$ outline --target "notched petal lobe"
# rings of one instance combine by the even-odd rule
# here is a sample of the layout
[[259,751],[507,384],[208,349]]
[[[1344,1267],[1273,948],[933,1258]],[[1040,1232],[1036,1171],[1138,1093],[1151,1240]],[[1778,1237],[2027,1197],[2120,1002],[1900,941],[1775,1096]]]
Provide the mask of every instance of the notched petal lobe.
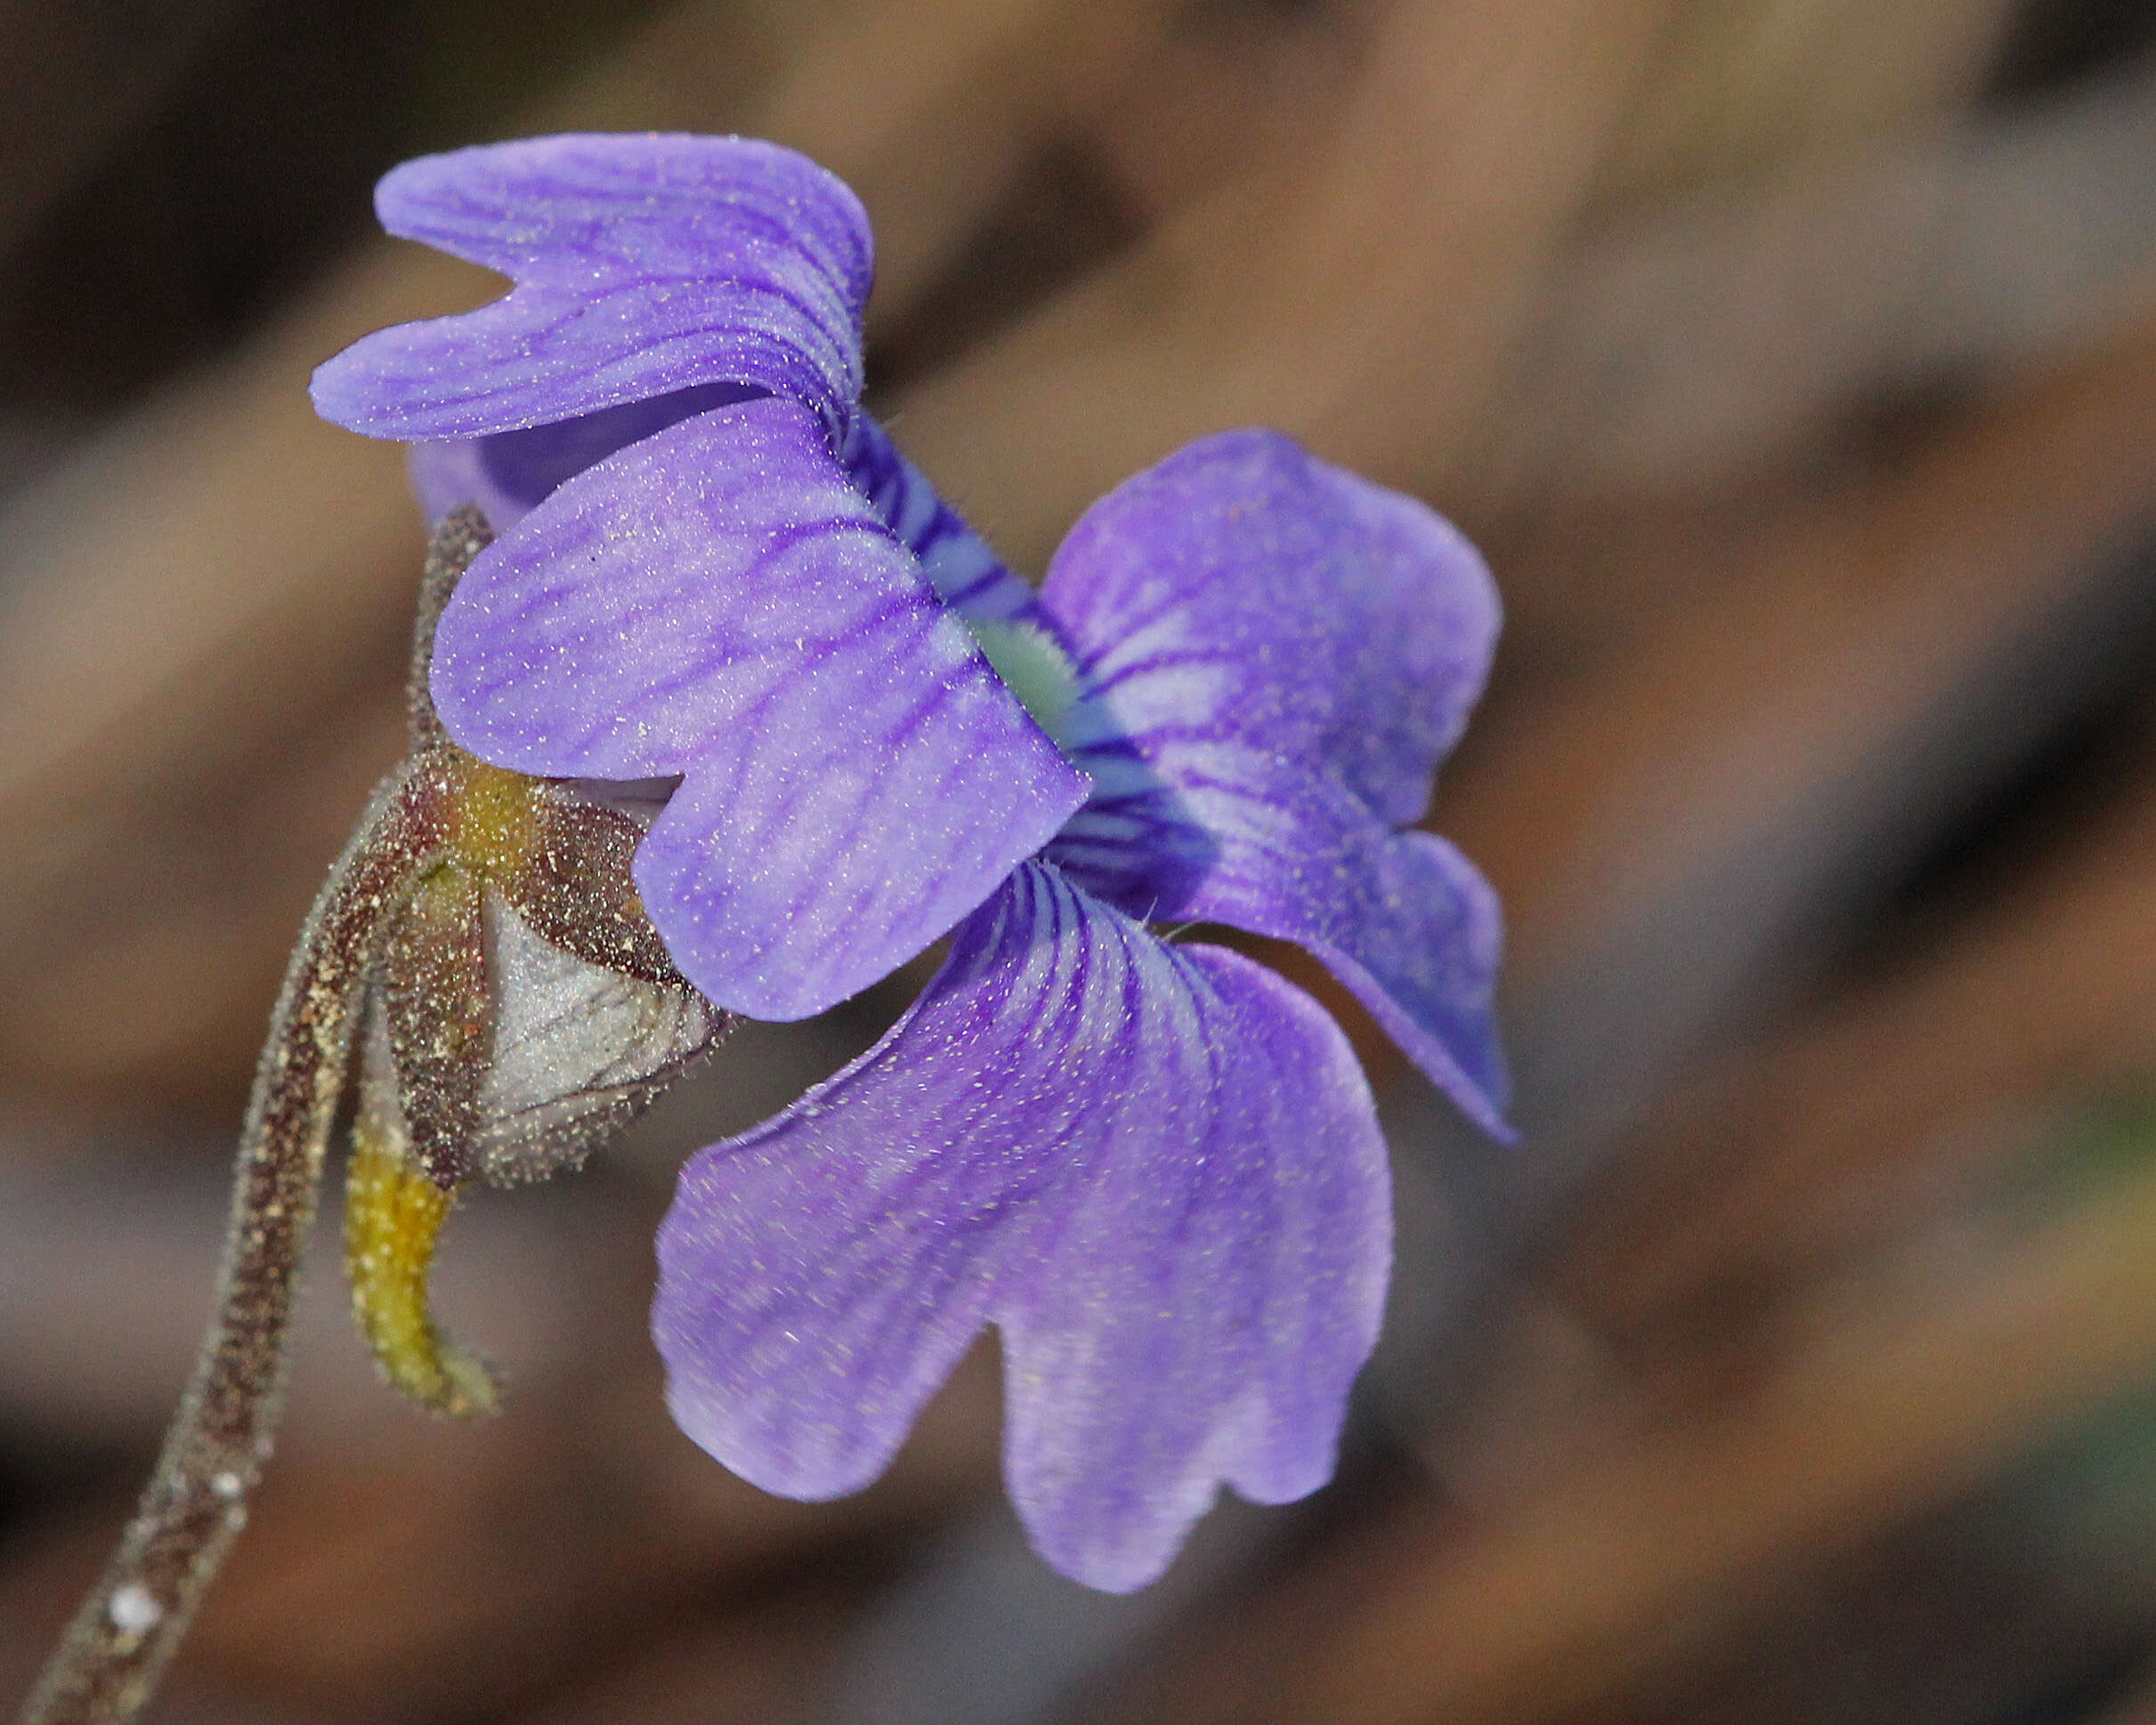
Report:
[[1040,863],[1028,863],[959,930],[949,960],[918,1002],[871,1053],[767,1124],[693,1159],[660,1237],[661,1283],[653,1320],[677,1421],[705,1448],[758,1486],[799,1497],[828,1497],[862,1486],[886,1466],[919,1411],[986,1322],[1003,1331],[1009,1406],[1005,1460],[1013,1498],[1037,1548],[1060,1570],[1092,1585],[1123,1591],[1157,1576],[1224,1480],[1260,1502],[1300,1497],[1329,1478],[1347,1390],[1375,1339],[1390,1259],[1389,1178],[1367,1089],[1340,1031],[1316,1004],[1261,967],[1215,948],[1168,946]]
[[394,327],[368,336],[317,369],[312,395],[323,417],[370,435],[414,441],[462,438],[548,424],[703,385],[742,385],[810,406],[835,433],[861,388],[860,318],[871,272],[866,215],[844,182],[798,153],[758,141],[670,134],[567,134],[457,150],[405,163],[381,181],[376,205],[386,230],[509,274],[516,284],[507,296],[470,313]]

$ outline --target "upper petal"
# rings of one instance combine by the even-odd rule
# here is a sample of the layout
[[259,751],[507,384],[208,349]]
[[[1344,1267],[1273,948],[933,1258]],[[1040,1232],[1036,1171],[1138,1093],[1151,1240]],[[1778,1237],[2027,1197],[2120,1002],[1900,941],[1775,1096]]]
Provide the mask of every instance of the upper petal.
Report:
[[567,482],[472,563],[444,615],[436,637],[433,686],[442,722],[459,744],[492,763],[542,776],[625,780],[679,774],[684,781],[638,849],[635,873],[645,906],[682,972],[717,1004],[757,1017],[791,1018],[816,1012],[880,976],[945,932],[1050,837],[1083,798],[1087,783],[1037,728],[834,461],[818,423],[802,408],[767,399],[710,412],[647,438]]
[[509,274],[516,284],[507,296],[471,313],[394,327],[362,339],[315,372],[313,400],[325,418],[371,435],[420,441],[511,431],[711,383],[750,386],[812,406],[835,433],[861,387],[860,316],[871,276],[869,227],[858,201],[842,182],[798,153],[758,141],[673,134],[565,134],[424,157],[393,170],[377,187],[377,208],[386,230]]
[[920,1409],[985,1321],[1003,1329],[1009,1407],[1005,1454],[1012,1495],[1036,1545],[1059,1569],[1095,1586],[1127,1590],[1155,1576],[1225,1479],[1262,1502],[1307,1494],[1330,1475],[1346,1395],[1376,1335],[1390,1257],[1389,1183],[1367,1089],[1337,1026],[1303,994],[1236,954],[1162,943],[1040,864],[1028,864],[959,931],[948,962],[915,1006],[872,1052],[765,1126],[693,1158],[661,1233],[654,1332],[669,1369],[669,1404],[685,1432],[752,1481],[798,1496],[825,1496],[859,1487],[885,1466]]
[[1390,825],[1411,824],[1426,812],[1434,768],[1456,739],[1486,679],[1501,616],[1495,587],[1480,557],[1459,532],[1422,504],[1317,460],[1282,433],[1249,429],[1202,439],[1119,487],[1087,511],[1055,555],[1041,595],[1078,654],[1080,674],[1112,733],[1194,743],[1226,740],[1339,781]]

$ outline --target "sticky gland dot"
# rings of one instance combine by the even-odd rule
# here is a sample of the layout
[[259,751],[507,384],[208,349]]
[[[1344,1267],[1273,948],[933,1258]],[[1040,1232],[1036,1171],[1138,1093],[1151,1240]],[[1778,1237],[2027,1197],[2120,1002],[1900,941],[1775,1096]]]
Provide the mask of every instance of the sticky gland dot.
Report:
[[124,1632],[140,1634],[156,1626],[164,1615],[164,1609],[146,1587],[137,1583],[129,1583],[116,1590],[109,1602],[108,1614],[114,1626]]

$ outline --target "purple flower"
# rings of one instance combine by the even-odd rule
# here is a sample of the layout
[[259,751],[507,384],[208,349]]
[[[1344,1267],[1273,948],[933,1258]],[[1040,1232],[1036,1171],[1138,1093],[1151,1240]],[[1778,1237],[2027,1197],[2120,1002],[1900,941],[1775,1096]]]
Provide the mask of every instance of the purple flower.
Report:
[[1223,1481],[1263,1502],[1298,1498],[1329,1477],[1347,1390],[1374,1341],[1390,1259],[1388,1175],[1368,1090],[1340,1029],[1300,990],[1234,952],[1149,933],[1147,923],[1216,923],[1305,945],[1472,1118],[1501,1135],[1504,1080],[1489,1013],[1500,928],[1493,895],[1456,850],[1411,828],[1484,680],[1498,606],[1472,547],[1431,512],[1255,430],[1206,438],[1118,488],[1080,521],[1036,594],[1003,568],[858,406],[868,227],[849,191],[798,156],[739,139],[566,136],[409,163],[382,182],[385,225],[510,273],[515,289],[487,309],[369,336],[317,374],[320,411],[356,430],[420,441],[414,473],[434,506],[475,498],[505,531],[473,565],[440,625],[433,685],[450,735],[490,763],[547,777],[677,781],[634,864],[644,906],[681,970],[718,1006],[773,1019],[819,1012],[950,934],[951,953],[921,997],[873,1050],[761,1127],[694,1156],[661,1233],[655,1332],[683,1429],[751,1481],[802,1498],[851,1492],[874,1477],[985,1324],[1003,1337],[1009,1490],[1039,1550],[1067,1575],[1119,1591],[1157,1575]]

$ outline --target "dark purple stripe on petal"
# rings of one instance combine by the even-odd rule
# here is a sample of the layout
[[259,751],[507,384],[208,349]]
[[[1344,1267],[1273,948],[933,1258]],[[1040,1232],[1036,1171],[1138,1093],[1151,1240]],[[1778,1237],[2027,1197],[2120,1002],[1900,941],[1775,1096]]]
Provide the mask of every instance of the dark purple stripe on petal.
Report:
[[928,579],[943,600],[970,620],[1023,622],[1056,634],[1033,588],[1004,565],[979,535],[937,494],[924,474],[902,455],[879,424],[864,410],[855,413],[839,448],[839,460],[898,540],[920,559]]

